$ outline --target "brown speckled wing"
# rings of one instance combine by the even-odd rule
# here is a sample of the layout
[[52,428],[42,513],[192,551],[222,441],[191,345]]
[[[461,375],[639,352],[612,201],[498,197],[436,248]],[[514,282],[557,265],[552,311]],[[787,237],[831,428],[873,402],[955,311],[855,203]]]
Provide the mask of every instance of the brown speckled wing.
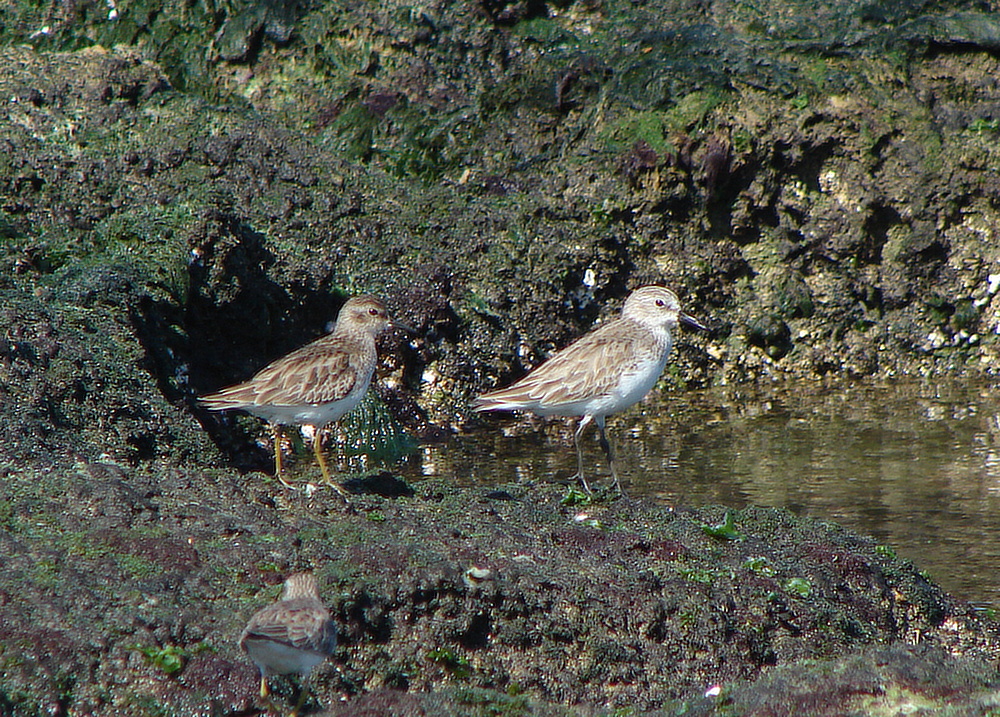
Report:
[[[338,336],[326,336],[271,363],[248,381],[222,390],[202,398],[200,403],[214,410],[254,405],[296,405],[328,403],[342,399],[350,393],[360,378],[366,362],[374,365],[374,342],[369,346],[352,339]],[[355,351],[355,359],[351,361],[351,351]]]
[[293,600],[275,604],[263,609],[254,616],[241,637],[241,643],[250,640],[267,640],[288,645],[300,649],[305,649],[330,654],[335,644],[335,631],[328,612],[316,600]]
[[231,408],[239,408],[254,403],[257,392],[253,380],[224,388],[215,393],[202,396],[199,400],[199,404],[211,410],[223,410]]
[[512,402],[541,405],[549,409],[590,399],[612,391],[620,380],[622,367],[636,362],[636,348],[653,351],[655,347],[644,332],[627,330],[629,325],[616,321],[606,324],[562,350],[510,387],[486,394],[477,403],[484,409],[495,403]]
[[342,399],[350,393],[358,379],[358,371],[351,361],[347,343],[337,337],[327,337],[290,354],[267,367],[255,376],[252,380],[256,387],[254,403],[260,404],[281,405],[322,404]]

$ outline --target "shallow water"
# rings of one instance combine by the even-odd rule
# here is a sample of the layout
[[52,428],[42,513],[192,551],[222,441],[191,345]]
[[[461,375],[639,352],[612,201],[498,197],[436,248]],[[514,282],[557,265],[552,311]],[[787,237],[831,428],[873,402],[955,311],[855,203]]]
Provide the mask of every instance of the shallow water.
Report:
[[[1000,608],[1000,407],[1000,388],[956,382],[899,383],[820,389],[808,384],[755,393],[731,388],[692,392],[669,391],[608,421],[624,485],[631,495],[651,497],[671,505],[721,504],[739,508],[751,504],[781,507],[802,515],[834,521],[887,543],[955,596]],[[441,446],[423,447],[402,470],[410,479],[425,475],[457,476],[467,484],[489,486],[499,482],[565,480],[576,471],[571,422],[538,422],[536,431],[510,418],[491,420],[489,429]],[[586,462],[598,483],[608,475],[594,432],[586,433]],[[507,436],[516,425],[519,436]]]

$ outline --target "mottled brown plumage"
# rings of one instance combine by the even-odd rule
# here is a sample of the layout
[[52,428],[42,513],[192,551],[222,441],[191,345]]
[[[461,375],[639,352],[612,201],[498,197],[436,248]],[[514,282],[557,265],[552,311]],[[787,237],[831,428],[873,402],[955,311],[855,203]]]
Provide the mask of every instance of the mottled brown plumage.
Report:
[[335,626],[328,611],[321,602],[316,581],[311,573],[303,572],[290,575],[285,582],[281,600],[262,609],[253,615],[239,638],[239,646],[250,656],[261,672],[261,698],[267,700],[269,696],[268,677],[275,674],[300,674],[303,679],[299,700],[292,714],[296,714],[305,699],[308,678],[314,668],[333,653],[336,646]]
[[612,449],[605,433],[605,418],[638,402],[652,389],[662,372],[672,346],[672,331],[681,321],[701,329],[706,328],[694,318],[682,312],[676,295],[665,287],[645,286],[636,290],[626,299],[621,316],[600,326],[560,351],[509,387],[485,394],[475,399],[473,406],[477,411],[526,410],[542,415],[582,416],[574,439],[578,460],[578,477],[587,492],[591,490],[584,476],[583,461],[579,440],[584,429],[592,421],[598,425],[601,444],[606,453],[616,488],[621,491]]
[[368,389],[377,361],[375,339],[379,333],[393,326],[403,326],[391,320],[381,302],[369,295],[349,299],[341,309],[333,332],[269,364],[249,380],[200,398],[200,404],[211,410],[240,409],[267,420],[275,431],[275,473],[284,485],[289,486],[282,476],[281,425],[309,425],[314,426],[313,449],[326,483],[333,484],[321,450],[321,432],[328,423],[338,420],[358,404]]

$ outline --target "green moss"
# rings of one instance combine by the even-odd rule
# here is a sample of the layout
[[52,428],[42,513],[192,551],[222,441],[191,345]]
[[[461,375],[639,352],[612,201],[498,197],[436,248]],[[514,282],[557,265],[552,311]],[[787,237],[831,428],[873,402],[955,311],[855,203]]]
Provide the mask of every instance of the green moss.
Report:
[[700,610],[696,607],[684,608],[677,613],[677,621],[683,626],[687,628],[692,628],[697,626],[700,620]]
[[696,90],[683,96],[666,113],[668,126],[675,131],[689,131],[698,127],[705,121],[711,111],[723,103],[726,99],[726,95],[718,90]]
[[981,313],[972,300],[968,299],[962,299],[955,302],[953,311],[950,321],[950,325],[957,330],[965,330],[970,331],[974,330],[980,319]]
[[127,262],[139,265],[151,283],[155,283],[167,290],[171,298],[178,304],[186,303],[188,286],[187,262],[189,258],[187,245],[178,237],[184,236],[184,230],[194,222],[194,215],[188,205],[173,205],[166,207],[141,207],[131,212],[121,212],[113,214],[96,226],[94,231],[98,245],[88,259],[94,262]]
[[330,143],[346,157],[358,161],[368,161],[374,156],[378,126],[378,118],[369,111],[354,98],[349,96],[345,100],[346,108],[331,125],[328,133],[331,137]]
[[730,140],[733,151],[737,154],[752,154],[754,146],[754,137],[749,131],[741,127],[736,127],[731,133]]
[[157,696],[146,694],[132,694],[129,702],[141,711],[138,713],[148,717],[176,717],[176,710],[167,705],[163,704]]
[[14,504],[11,500],[0,500],[0,530],[10,533],[16,533],[15,529],[18,524],[18,519]]
[[468,659],[449,648],[443,646],[429,650],[424,654],[427,660],[443,667],[455,678],[461,680],[466,680],[472,675],[472,669]]
[[92,560],[108,554],[107,546],[101,541],[95,541],[93,535],[87,531],[75,531],[61,534],[56,542],[69,555],[86,560]]
[[182,648],[172,645],[152,647],[135,646],[131,648],[141,653],[147,661],[168,675],[174,675],[182,670],[187,659],[188,655]]
[[126,554],[115,555],[115,561],[118,567],[128,579],[147,579],[161,573],[163,569],[154,562],[139,556]]
[[460,147],[465,144],[458,138],[468,126],[468,112],[463,107],[450,112],[431,115],[411,112],[401,118],[400,124],[403,130],[390,148],[380,152],[388,169],[399,178],[414,177],[426,182],[435,182],[447,172],[459,166],[462,157]]
[[571,486],[567,489],[566,493],[560,500],[560,505],[573,507],[590,505],[593,501],[593,495]]
[[773,576],[775,572],[768,559],[762,556],[756,556],[745,559],[744,566],[749,570],[755,573],[766,576]]
[[683,578],[688,581],[705,584],[712,584],[715,580],[717,576],[715,571],[702,568],[692,567],[677,567],[676,572]]
[[46,558],[39,558],[31,567],[28,573],[30,579],[36,586],[53,590],[58,589],[61,584],[63,579],[61,567],[57,560]]
[[258,571],[262,573],[281,574],[283,570],[282,566],[272,561],[258,561],[255,566]]
[[799,68],[804,78],[812,84],[817,90],[821,90],[826,84],[832,73],[829,58],[818,56],[809,56],[804,58],[799,64]]
[[618,154],[629,151],[638,142],[645,142],[661,159],[675,151],[667,136],[670,126],[668,114],[662,111],[642,111],[627,114],[600,128],[598,135],[609,151]]
[[896,552],[891,546],[880,544],[875,546],[875,554],[890,560],[896,560]]
[[722,540],[740,540],[744,537],[736,528],[734,511],[727,510],[722,522],[712,525],[704,524],[700,527],[704,533],[710,537],[716,538]]
[[783,588],[788,592],[800,598],[808,598],[812,591],[812,586],[809,580],[798,577],[793,577],[783,582]]
[[544,17],[526,19],[516,24],[512,30],[513,35],[524,40],[535,42],[547,48],[553,48],[557,46],[577,46],[581,43],[576,36],[567,30],[555,19]]
[[996,119],[987,120],[982,118],[977,118],[969,123],[966,128],[968,131],[979,135],[1000,133],[1000,120]]
[[790,104],[793,109],[801,112],[810,106],[810,97],[806,94],[798,94],[790,100]]

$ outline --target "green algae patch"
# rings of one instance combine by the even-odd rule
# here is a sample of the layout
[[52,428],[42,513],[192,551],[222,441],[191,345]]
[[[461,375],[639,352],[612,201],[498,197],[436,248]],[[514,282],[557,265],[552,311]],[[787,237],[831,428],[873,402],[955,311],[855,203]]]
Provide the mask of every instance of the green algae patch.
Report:
[[180,672],[183,668],[188,654],[183,650],[175,646],[168,645],[161,647],[134,647],[134,649],[142,654],[145,659],[168,675],[173,675]]
[[780,667],[753,683],[728,685],[714,705],[706,705],[696,714],[721,715],[735,712],[779,709],[819,715],[830,715],[850,713],[874,717],[910,712],[940,715],[991,714],[998,702],[998,689],[995,673],[976,659],[952,660],[935,647],[894,645],[874,647],[850,656],[825,660],[805,660],[795,664]]
[[369,392],[356,409],[345,416],[337,425],[337,431],[344,438],[340,445],[348,455],[363,455],[373,461],[389,464],[416,450],[418,444],[414,438],[405,431],[374,392]]

